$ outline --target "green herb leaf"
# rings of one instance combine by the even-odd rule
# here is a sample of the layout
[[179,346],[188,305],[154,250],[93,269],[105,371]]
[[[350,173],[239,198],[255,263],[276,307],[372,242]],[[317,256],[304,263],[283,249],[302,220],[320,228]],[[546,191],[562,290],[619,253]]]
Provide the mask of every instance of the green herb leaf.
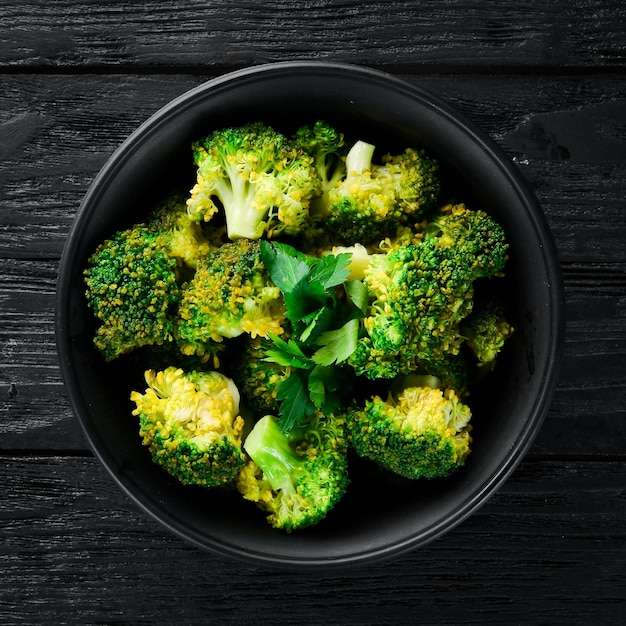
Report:
[[302,279],[307,276],[310,270],[310,265],[301,257],[304,256],[294,248],[286,244],[272,243],[265,240],[260,242],[261,258],[274,284],[285,294],[291,292]]
[[319,282],[325,290],[339,285],[346,281],[350,274],[348,267],[351,263],[351,253],[342,253],[336,255],[330,254],[322,257],[314,266],[310,271],[309,280],[310,283]]
[[300,346],[292,339],[286,341],[272,333],[269,336],[276,348],[266,350],[264,361],[273,362],[283,366],[305,369],[312,367],[312,361],[302,350]]
[[354,351],[357,347],[358,335],[358,320],[351,320],[338,329],[327,331],[321,334],[317,339],[316,343],[321,346],[312,356],[312,360],[317,364],[327,366],[345,361]]
[[309,284],[308,277],[304,276],[289,292],[284,292],[284,300],[286,311],[286,316],[292,324],[296,333],[298,333],[312,321],[320,309],[325,306],[329,298],[328,292],[318,283]]
[[343,285],[350,300],[364,315],[367,313],[368,293],[366,285],[362,282],[358,280],[351,280],[353,281],[348,281]]
[[[277,397],[280,401],[280,428],[286,434],[303,425],[305,418],[317,410],[328,412],[336,410],[351,389],[352,381],[336,364],[346,360],[356,348],[359,328],[359,319],[363,317],[367,301],[366,287],[358,281],[348,281],[351,254],[326,255],[320,259],[308,256],[285,244],[261,241],[262,259],[273,281],[283,294],[287,320],[291,322],[293,336],[287,341],[272,335],[273,347],[265,352],[265,360],[293,368],[288,377],[279,385]],[[345,283],[345,294],[336,288]]]
[[277,397],[281,401],[280,412],[280,428],[283,433],[288,434],[295,428],[303,423],[305,416],[309,415],[314,412],[315,406],[311,401],[309,397],[308,378],[307,372],[300,370],[295,370],[289,377],[282,381],[278,388]]

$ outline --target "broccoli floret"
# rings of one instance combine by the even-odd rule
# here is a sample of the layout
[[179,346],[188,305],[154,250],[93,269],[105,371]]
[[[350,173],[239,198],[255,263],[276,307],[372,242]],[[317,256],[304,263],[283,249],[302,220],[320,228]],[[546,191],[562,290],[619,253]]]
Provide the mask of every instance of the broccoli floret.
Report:
[[280,335],[283,331],[284,310],[281,292],[272,282],[262,262],[259,242],[246,239],[240,239],[223,245],[202,259],[193,277],[183,288],[178,313],[177,337],[184,354],[215,354],[215,344],[221,342],[226,338],[233,338],[245,333],[266,336],[270,333]]
[[278,414],[280,409],[280,401],[278,397],[278,387],[289,376],[291,367],[280,365],[267,359],[266,352],[275,346],[270,339],[259,336],[255,337],[247,337],[243,346],[234,357],[231,366],[231,374],[242,394],[242,399],[248,407],[258,415],[273,414]]
[[338,132],[329,123],[319,119],[315,124],[304,126],[298,129],[294,136],[295,141],[299,143],[313,158],[313,164],[316,170],[318,182],[318,187],[311,204],[311,213],[315,215],[326,215],[328,207],[328,197],[330,190],[337,186],[345,178],[346,172],[345,158],[348,150],[343,134]]
[[189,268],[194,269],[200,259],[221,245],[221,229],[213,229],[205,232],[200,224],[190,218],[186,205],[186,198],[178,194],[169,198],[155,209],[147,224],[149,228],[162,237],[163,244],[168,254]]
[[199,259],[213,248],[198,224],[192,222],[187,215],[184,198],[174,196],[155,208],[145,221],[125,230],[119,231],[99,245],[89,259],[84,273],[87,303],[100,323],[93,342],[107,361],[145,345],[158,345],[172,341],[174,336],[174,311],[180,295],[179,285],[186,271],[191,271]]
[[428,210],[432,208],[439,194],[440,187],[437,162],[426,155],[423,150],[408,149],[402,154],[384,156],[381,164],[373,164],[372,160],[375,147],[367,142],[357,141],[346,156],[346,178],[328,191],[328,215],[323,217],[328,229],[349,244],[357,243],[368,244],[393,234],[400,226],[421,221]]
[[358,455],[371,460],[386,469],[407,478],[442,478],[450,475],[462,467],[470,451],[470,427],[471,412],[468,406],[462,403],[452,389],[443,390],[429,385],[427,380],[421,380],[419,386],[404,387],[384,399],[377,395],[367,400],[363,408],[349,412],[347,416],[349,441]]
[[217,130],[203,139],[192,143],[193,155],[197,170],[197,181],[187,202],[189,214],[197,221],[208,221],[223,207],[229,239],[241,238],[257,239],[263,236],[272,237],[279,234],[298,235],[308,223],[310,201],[318,184],[312,158],[302,147],[264,123],[253,123],[239,127]]
[[468,346],[474,354],[480,367],[493,367],[497,357],[501,351],[506,341],[513,334],[513,328],[505,317],[504,304],[493,297],[483,301],[479,301],[472,312],[462,323],[460,331]]
[[118,232],[101,244],[90,258],[85,273],[87,303],[100,323],[94,337],[94,344],[106,360],[111,360],[140,346],[172,341],[174,329],[172,310],[180,296],[177,281],[177,261],[164,251],[160,236],[147,227],[138,226],[128,230]]
[[232,380],[217,372],[186,372],[173,366],[161,371],[147,370],[145,376],[148,387],[144,393],[133,391],[130,398],[136,405],[133,415],[138,416],[143,444],[149,448],[153,461],[162,467],[184,484],[212,487],[226,484],[235,479],[245,462],[245,456],[242,450],[242,433],[245,423],[239,412],[239,393]]
[[421,362],[432,363],[458,353],[464,339],[459,329],[459,323],[471,313],[473,307],[474,283],[478,278],[501,275],[507,256],[507,245],[503,230],[492,218],[481,212],[473,212],[463,207],[446,207],[428,229],[422,243],[409,243],[390,248],[388,253],[372,254],[363,281],[369,291],[369,311],[363,322],[364,332],[359,345],[348,361],[354,367],[357,374],[372,378],[390,378],[399,373],[406,373],[417,370]]
[[344,419],[331,416],[318,414],[297,437],[294,432],[288,439],[283,433],[274,417],[268,415],[259,420],[245,440],[244,448],[252,460],[242,469],[236,482],[237,488],[244,498],[252,501],[268,514],[267,520],[271,526],[289,532],[314,525],[323,520],[344,494],[349,484],[347,462],[347,444]]
[[508,257],[508,246],[505,233],[500,224],[483,211],[470,210],[465,204],[448,204],[427,224],[424,241],[434,248],[454,255],[456,263],[462,266],[472,281],[480,278],[498,276],[503,269]]

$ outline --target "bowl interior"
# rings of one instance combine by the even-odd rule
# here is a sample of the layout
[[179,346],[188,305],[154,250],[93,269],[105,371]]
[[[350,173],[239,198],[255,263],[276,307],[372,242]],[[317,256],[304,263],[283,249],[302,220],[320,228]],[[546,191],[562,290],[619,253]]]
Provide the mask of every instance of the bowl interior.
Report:
[[[58,283],[57,338],[62,371],[73,408],[95,453],[118,483],[139,506],[177,534],[197,544],[231,556],[273,564],[306,565],[340,564],[378,558],[425,543],[457,524],[480,505],[510,473],[529,446],[548,407],[554,385],[561,333],[561,286],[555,251],[541,212],[524,181],[503,153],[467,120],[433,96],[380,72],[347,66],[303,62],[262,66],[224,76],[188,92],[150,118],[120,147],[96,178],[77,214],[63,257]],[[258,120],[266,121],[286,133],[322,117],[350,136],[374,143],[380,152],[422,146],[442,162],[445,187],[455,199],[484,208],[503,224],[511,244],[507,278],[501,282],[515,332],[492,376],[472,400],[474,448],[465,468],[454,477],[441,481],[412,483],[380,474],[363,461],[353,460],[351,490],[328,518],[316,528],[287,535],[271,529],[255,506],[226,491],[183,487],[152,463],[139,438],[136,420],[130,414],[130,388],[144,389],[142,372],[130,371],[124,362],[105,364],[92,346],[94,322],[85,302],[82,275],[88,256],[103,239],[137,221],[153,204],[173,190],[188,191],[196,178],[190,150],[190,141],[216,128]]]

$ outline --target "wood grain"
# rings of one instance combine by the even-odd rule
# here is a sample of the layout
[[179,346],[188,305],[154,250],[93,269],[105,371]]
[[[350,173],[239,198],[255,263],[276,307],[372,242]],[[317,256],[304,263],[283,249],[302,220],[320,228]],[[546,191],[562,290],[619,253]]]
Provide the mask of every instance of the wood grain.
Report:
[[112,4],[101,0],[72,2],[62,0],[51,3],[34,0],[18,2],[0,1],[0,67],[20,69],[112,67],[177,68],[220,68],[294,59],[323,59],[379,66],[472,68],[523,67],[616,67],[626,61],[626,42],[623,37],[626,15],[623,3],[616,0],[573,2],[568,0],[513,2],[446,0],[393,0],[333,0],[299,3],[288,0],[265,3],[226,0],[177,2],[166,0],[151,2],[148,16],[145,3],[126,0]]
[[[436,76],[418,77],[402,75],[405,79],[449,100],[486,132],[508,153],[533,187],[547,215],[563,262],[626,263],[626,223],[622,204],[626,193],[626,139],[622,122],[626,117],[626,79],[619,74],[594,79],[587,76],[548,77],[542,76]],[[202,82],[204,77],[181,75],[169,76],[115,75],[93,76],[0,76],[0,182],[0,258],[59,258],[74,215],[87,189],[103,163],[135,128],[171,99]]]
[[[78,457],[1,457],[0,474],[5,494],[0,511],[3,541],[0,545],[0,609],[6,623],[173,623],[256,623],[266,615],[276,624],[307,624],[336,623],[356,625],[426,623],[448,624],[563,623],[562,615],[571,615],[570,624],[619,624],[626,604],[623,581],[613,574],[626,566],[626,535],[622,524],[626,513],[626,470],[623,463],[525,462],[501,491],[471,518],[440,540],[390,561],[331,572],[294,573],[237,563],[202,551],[168,534],[125,499],[93,459]],[[408,619],[406,612],[419,608],[419,616]],[[290,609],[276,609],[288,596]]]
[[[620,0],[501,1],[489,0],[346,0],[253,2],[249,0],[122,0],[113,3],[102,0],[0,0],[0,547],[0,624],[343,624],[350,626],[414,624],[469,625],[621,625],[626,611],[626,453],[626,79],[626,5]],[[563,362],[553,402],[528,456],[498,493],[482,508],[441,540],[388,561],[335,572],[269,571],[204,552],[176,538],[146,516],[121,492],[90,452],[67,399],[57,361],[54,334],[55,289],[59,260],[74,216],[94,176],[125,138],[162,105],[205,80],[248,65],[298,59],[330,60],[378,67],[444,97],[486,131],[508,154],[536,192],[554,236],[565,282],[566,334]]]

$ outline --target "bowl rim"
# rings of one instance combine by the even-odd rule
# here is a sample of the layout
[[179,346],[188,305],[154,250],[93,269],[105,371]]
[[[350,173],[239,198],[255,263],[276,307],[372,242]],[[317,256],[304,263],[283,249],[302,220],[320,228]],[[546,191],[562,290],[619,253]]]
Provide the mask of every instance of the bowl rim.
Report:
[[[556,386],[564,337],[564,302],[563,283],[556,247],[545,216],[527,181],[511,160],[490,136],[480,129],[460,111],[429,91],[381,70],[352,64],[323,61],[284,61],[250,66],[217,76],[190,89],[168,102],[139,125],[114,151],[93,179],[72,222],[63,250],[59,267],[55,303],[55,337],[62,377],[73,412],[91,449],[109,474],[122,490],[140,509],[177,536],[198,546],[241,561],[284,567],[333,567],[374,561],[411,550],[428,543],[454,528],[484,505],[516,468],[534,441],[550,405]],[[400,92],[419,101],[421,106],[428,106],[479,144],[529,209],[528,214],[540,243],[543,263],[552,282],[550,289],[550,335],[553,339],[546,357],[545,374],[524,425],[505,462],[445,516],[414,534],[382,547],[340,556],[302,557],[256,553],[245,547],[209,540],[183,525],[166,510],[158,508],[143,492],[139,494],[125,478],[112,470],[113,460],[99,442],[97,429],[81,418],[84,407],[80,400],[80,383],[72,364],[68,333],[68,312],[64,306],[70,289],[70,273],[67,269],[73,259],[73,245],[105,186],[114,180],[120,168],[124,166],[127,153],[135,150],[157,126],[166,124],[170,118],[216,90],[244,80],[261,80],[267,76],[289,76],[295,74],[349,74]]]

